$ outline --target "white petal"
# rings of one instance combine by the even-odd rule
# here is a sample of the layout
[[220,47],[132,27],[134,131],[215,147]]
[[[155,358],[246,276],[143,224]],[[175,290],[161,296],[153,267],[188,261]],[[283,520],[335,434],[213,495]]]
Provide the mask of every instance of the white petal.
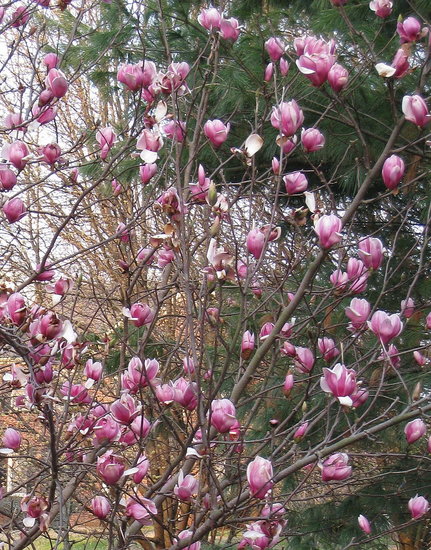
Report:
[[87,379],[87,380],[84,385],[86,389],[90,389],[94,384],[96,382],[92,379],[91,378]]
[[123,475],[125,476],[132,475],[135,473],[136,473],[140,470],[139,469],[138,467],[134,467],[125,471]]
[[307,207],[310,212],[314,213],[316,208],[316,204],[315,195],[313,192],[304,191],[305,198],[305,202]]
[[259,151],[263,145],[264,141],[260,135],[256,134],[251,134],[247,139],[245,143],[245,150],[248,157],[252,157],[255,153]]
[[348,396],[343,396],[345,397],[338,397],[339,403],[346,406],[351,407],[353,403],[352,399]]
[[29,517],[25,517],[23,521],[24,526],[28,528],[33,527],[35,523],[35,518]]
[[186,458],[187,458],[191,457],[200,459],[204,457],[198,453],[194,448],[190,447],[187,449]]
[[144,163],[151,164],[155,162],[158,158],[158,156],[157,152],[146,150],[144,149],[140,154],[140,158],[142,159]]
[[156,122],[160,122],[166,116],[167,112],[167,106],[166,102],[162,101],[159,101],[156,107],[154,114],[154,119],[155,117]]
[[13,449],[9,448],[0,448],[0,454],[5,455],[12,454],[14,452]]
[[375,65],[375,68],[380,76],[387,78],[393,76],[396,71],[397,70],[393,67],[384,63],[379,63]]
[[63,327],[61,335],[67,342],[69,344],[76,342],[77,338],[77,334],[74,332],[73,327],[70,321],[68,320],[67,320],[63,322]]

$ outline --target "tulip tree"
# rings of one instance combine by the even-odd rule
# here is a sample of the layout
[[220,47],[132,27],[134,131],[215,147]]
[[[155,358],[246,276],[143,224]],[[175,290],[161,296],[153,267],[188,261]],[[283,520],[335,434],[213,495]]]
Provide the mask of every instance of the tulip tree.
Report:
[[2,269],[0,301],[1,383],[0,540],[16,550],[44,542],[54,548],[83,540],[100,548],[125,549],[137,544],[146,549],[254,548],[419,548],[429,544],[430,454],[429,350],[431,327],[428,250],[431,215],[428,186],[430,167],[430,31],[424,2],[333,0],[302,2],[220,2],[214,5],[166,0],[142,3],[123,1],[24,2],[0,7],[1,56],[2,158],[0,166]]

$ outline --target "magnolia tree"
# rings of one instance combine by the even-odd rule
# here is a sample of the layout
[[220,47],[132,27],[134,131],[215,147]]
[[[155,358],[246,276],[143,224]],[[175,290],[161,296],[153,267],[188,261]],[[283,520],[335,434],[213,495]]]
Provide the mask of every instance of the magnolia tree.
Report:
[[3,278],[0,297],[0,340],[2,348],[0,534],[8,548],[23,549],[43,537],[54,547],[90,540],[101,548],[226,548],[317,547],[424,548],[429,541],[430,455],[429,345],[431,326],[428,253],[430,240],[428,75],[431,68],[429,30],[421,2],[338,0],[310,2],[310,8],[264,6],[261,13],[240,12],[240,2],[222,2],[217,6],[161,1],[152,3],[63,1],[58,6],[47,0],[1,6],[2,109],[0,183],[3,218],[1,232]]

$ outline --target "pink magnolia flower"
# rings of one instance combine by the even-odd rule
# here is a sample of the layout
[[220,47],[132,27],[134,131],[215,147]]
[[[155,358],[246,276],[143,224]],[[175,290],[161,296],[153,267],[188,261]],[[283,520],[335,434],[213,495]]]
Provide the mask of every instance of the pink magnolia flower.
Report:
[[341,481],[346,479],[350,477],[352,473],[352,467],[348,465],[349,459],[348,455],[345,453],[337,453],[328,457],[323,463],[321,467],[322,469],[321,476],[322,474],[322,481]]
[[170,94],[174,91],[180,92],[185,88],[184,83],[187,76],[190,70],[190,66],[185,62],[181,62],[179,63],[171,63],[168,67],[167,72],[161,76],[160,85],[162,92],[166,94]]
[[140,89],[144,84],[144,73],[142,63],[138,63],[136,64],[122,64],[119,68],[117,74],[117,80],[122,83],[126,85],[131,91],[136,91]]
[[396,70],[392,76],[395,78],[401,78],[405,76],[411,69],[410,65],[408,61],[409,55],[402,46],[397,51],[395,55],[391,65]]
[[93,362],[93,360],[92,359],[88,359],[85,365],[84,372],[85,376],[90,379],[97,381],[100,379],[102,374],[103,368],[102,364],[99,362]]
[[237,40],[240,34],[241,30],[238,20],[234,18],[225,19],[223,18],[220,25],[220,35],[223,39],[227,40],[231,40],[234,42]]
[[18,451],[20,447],[22,438],[20,432],[12,428],[7,428],[4,433],[2,442],[5,448],[11,449],[15,451]]
[[312,352],[309,348],[299,347],[294,348],[296,352],[295,359],[295,367],[303,373],[305,374],[309,373],[312,369],[314,365],[315,360],[314,356]]
[[296,348],[293,344],[286,340],[283,344],[282,348],[280,349],[280,353],[285,356],[292,357],[296,357]]
[[221,26],[222,14],[215,8],[210,8],[206,9],[203,9],[198,16],[198,21],[201,26],[208,30],[219,30]]
[[174,494],[181,500],[185,502],[190,502],[192,496],[198,492],[199,484],[198,480],[194,476],[189,474],[184,477],[182,469],[179,474],[177,483],[174,489]]
[[227,139],[230,128],[230,124],[225,125],[220,119],[216,119],[214,120],[209,120],[205,123],[204,128],[204,134],[211,142],[215,147],[220,147]]
[[23,169],[27,163],[26,157],[30,154],[27,146],[25,143],[18,140],[6,147],[3,153],[13,166],[19,170]]
[[265,48],[269,56],[272,61],[278,61],[283,55],[285,51],[286,47],[283,41],[280,38],[272,37],[265,42]]
[[425,423],[420,419],[416,419],[409,422],[405,425],[404,431],[406,438],[408,444],[412,444],[421,438],[427,432],[427,427]]
[[259,456],[256,456],[256,458],[248,464],[247,471],[247,478],[249,485],[251,495],[259,499],[264,499],[269,491],[272,489],[273,483],[272,479],[273,477],[273,469],[270,461]]
[[415,17],[409,17],[402,21],[397,22],[397,33],[399,34],[401,43],[406,43],[413,42],[417,41],[420,37],[421,33],[421,24]]
[[298,172],[287,173],[283,178],[285,185],[286,191],[289,195],[294,194],[301,193],[307,190],[308,186],[308,181],[305,175],[301,172],[297,171]]
[[408,298],[407,300],[402,300],[401,303],[401,313],[407,318],[411,318],[415,311],[415,304],[412,298]]
[[137,521],[142,525],[146,526],[151,525],[153,520],[151,517],[157,515],[157,508],[153,501],[149,499],[141,497],[129,497],[126,502],[126,508],[125,512],[126,516],[131,517]]
[[155,382],[159,369],[159,364],[157,360],[153,359],[146,359],[144,365],[138,357],[135,357],[130,360],[127,370],[121,375],[121,385],[123,390],[127,390],[132,394],[136,394],[139,388],[144,388]]
[[402,104],[402,110],[407,120],[420,127],[424,127],[430,122],[431,118],[427,105],[423,98],[419,95],[408,95],[403,97]]
[[230,429],[235,425],[236,421],[236,412],[234,404],[228,399],[220,399],[212,401],[211,406],[211,425],[216,428],[217,432],[224,433],[229,432]]
[[286,397],[288,397],[294,385],[294,378],[292,374],[288,373],[285,378],[285,380],[283,386],[283,392]]
[[43,61],[43,62],[49,70],[55,68],[56,68],[59,63],[59,57],[54,53],[49,53],[44,56]]
[[241,357],[244,359],[248,359],[252,353],[254,349],[255,345],[255,335],[249,331],[245,331],[242,338],[241,347]]
[[131,432],[135,435],[135,441],[139,442],[141,440],[146,438],[150,432],[152,427],[151,423],[143,415],[139,415],[131,422],[130,427]]
[[324,376],[320,378],[320,385],[323,391],[330,393],[339,400],[340,404],[351,407],[353,403],[351,396],[357,389],[356,378],[356,372],[352,369],[347,369],[344,364],[339,363],[332,369],[324,368],[323,371]]
[[311,128],[307,129],[303,129],[301,133],[301,141],[303,148],[305,152],[314,152],[324,147],[325,143],[325,138],[319,130],[315,128]]
[[66,93],[68,89],[68,83],[66,79],[64,74],[56,68],[49,69],[49,71],[45,80],[45,84],[47,89],[51,91],[54,97],[59,98],[63,97]]
[[[182,530],[178,535],[178,539],[181,540],[190,538],[194,535],[192,530]],[[194,542],[184,547],[184,550],[200,550],[201,548],[201,542]]]
[[271,116],[271,122],[272,126],[279,130],[282,135],[288,137],[293,136],[298,129],[303,124],[304,118],[303,112],[295,100],[291,100],[290,102],[281,102],[278,106],[274,107]]
[[57,143],[51,143],[39,149],[38,152],[42,155],[43,159],[47,164],[52,165],[60,158],[61,154],[61,149]]
[[380,340],[383,344],[387,344],[391,340],[399,335],[403,329],[403,324],[397,314],[388,315],[385,311],[376,311],[373,315],[370,322],[368,320],[368,326],[371,330]]
[[7,315],[12,322],[14,324],[18,326],[22,324],[25,319],[27,315],[27,311],[24,298],[21,294],[17,293],[12,293],[9,297],[6,303],[6,311]]
[[327,78],[330,86],[337,94],[343,89],[344,89],[348,82],[349,75],[347,70],[341,65],[337,63],[334,63],[328,72]]
[[259,259],[263,252],[266,238],[265,234],[261,229],[253,228],[247,235],[246,243],[248,251],[257,259]]
[[121,424],[127,424],[131,423],[138,413],[139,409],[137,408],[136,403],[133,397],[127,393],[123,393],[120,398],[112,403],[110,407],[110,412],[115,421]]
[[147,304],[143,304],[139,302],[131,305],[130,309],[124,308],[123,311],[124,315],[129,318],[136,327],[140,327],[151,324],[155,317],[155,313]]
[[280,72],[282,76],[286,76],[288,74],[289,68],[289,64],[287,60],[283,57],[279,60],[279,62]]
[[322,85],[327,80],[329,72],[335,61],[336,57],[327,51],[321,51],[318,53],[303,53],[296,62],[296,64],[299,70],[305,77],[309,79],[313,86],[318,87]]
[[362,328],[365,324],[371,311],[371,307],[368,301],[364,299],[353,298],[349,306],[344,310],[347,316],[351,322],[352,328],[358,330]]
[[123,461],[121,457],[114,455],[112,450],[108,451],[97,459],[97,465],[96,469],[98,474],[103,480],[107,485],[113,485],[119,481],[123,474],[125,469]]
[[43,266],[43,268],[41,264],[37,264],[34,270],[38,273],[37,274],[34,279],[35,280],[43,282],[50,281],[52,280],[55,275],[55,270],[51,269],[51,265],[47,263]]
[[135,470],[132,476],[133,482],[137,484],[141,483],[144,478],[147,474],[150,466],[148,458],[143,454],[140,456],[134,469]]
[[172,403],[175,399],[175,390],[172,384],[163,384],[156,386],[155,391],[157,399],[162,403],[167,404]]
[[204,169],[202,165],[199,165],[198,172],[198,183],[194,184],[189,184],[191,195],[191,199],[195,202],[202,203],[206,202],[210,185],[210,179],[206,177]]
[[19,28],[17,27],[23,26],[26,24],[30,17],[30,13],[27,7],[23,6],[20,6],[12,13],[11,20],[12,27]]
[[425,356],[418,351],[414,351],[413,354],[414,359],[419,366],[423,366],[426,364],[427,360]]
[[117,440],[120,432],[120,428],[118,424],[114,419],[109,416],[99,418],[94,427],[94,432],[97,443],[100,444],[115,441]]
[[296,430],[293,435],[293,439],[296,441],[300,441],[306,434],[308,432],[309,424],[310,423],[306,422],[302,424],[296,429]]
[[369,237],[360,240],[358,246],[358,253],[362,261],[367,268],[375,270],[379,268],[382,262],[383,258],[383,246],[381,241],[377,238]]
[[429,510],[430,506],[428,500],[421,496],[416,495],[416,496],[411,498],[408,503],[408,508],[410,512],[413,519],[417,519],[421,517],[426,514]]
[[264,340],[270,335],[273,330],[274,326],[274,323],[270,322],[266,322],[261,328],[259,335],[259,339],[263,341]]
[[109,127],[104,127],[106,128],[102,128],[96,132],[96,140],[100,147],[100,156],[102,160],[106,159],[109,152],[115,142],[117,136],[113,130]]
[[370,9],[375,12],[376,15],[381,18],[385,18],[389,16],[392,12],[393,2],[390,0],[372,0],[369,4]]
[[364,533],[369,534],[371,533],[371,526],[369,521],[366,517],[361,514],[361,515],[358,516],[358,522],[359,526]]
[[326,362],[329,362],[339,355],[339,351],[333,339],[325,337],[318,339],[318,346],[319,350],[323,357]]
[[325,215],[319,218],[315,224],[314,229],[318,236],[320,244],[323,248],[330,248],[335,244],[341,241],[342,237],[340,233],[342,227],[342,223],[340,218],[333,214],[329,215]]
[[163,131],[166,136],[171,139],[179,142],[183,142],[186,136],[186,123],[176,120],[172,120],[163,126]]
[[145,184],[150,183],[149,182],[157,172],[157,165],[154,163],[151,163],[140,166],[139,171],[140,178],[141,182],[145,185]]
[[425,327],[426,329],[431,330],[431,311],[427,316],[426,318]]
[[90,508],[94,515],[100,519],[106,518],[109,514],[111,510],[111,505],[109,501],[106,497],[102,496],[95,496],[91,501]]
[[197,384],[194,382],[189,382],[181,377],[173,383],[174,391],[174,401],[178,403],[182,406],[188,410],[194,410],[197,405]]
[[27,214],[27,210],[22,200],[17,197],[8,201],[4,204],[2,209],[9,223],[14,223],[20,220]]
[[17,182],[17,178],[15,174],[12,170],[8,168],[6,164],[0,164],[0,191],[8,191],[13,189]]
[[269,82],[272,79],[274,71],[274,65],[271,61],[271,63],[267,64],[266,69],[265,67],[264,78],[265,82]]

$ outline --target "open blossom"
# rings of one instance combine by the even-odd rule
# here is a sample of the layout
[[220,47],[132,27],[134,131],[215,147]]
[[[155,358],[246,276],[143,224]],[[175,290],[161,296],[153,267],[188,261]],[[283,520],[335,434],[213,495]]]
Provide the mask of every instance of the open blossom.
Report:
[[198,21],[201,26],[208,30],[219,30],[221,26],[222,14],[215,8],[210,8],[206,9],[203,9],[198,16]]
[[12,170],[8,168],[6,164],[0,164],[0,192],[5,191],[9,191],[15,186],[17,182],[17,178],[15,174]]
[[352,472],[352,467],[348,465],[349,459],[348,455],[345,453],[335,453],[337,454],[330,455],[323,463],[321,467],[322,473],[322,481],[341,481],[346,479],[350,477]]
[[369,303],[366,299],[353,298],[349,306],[344,310],[347,316],[351,322],[352,328],[357,330],[363,328],[367,320],[371,310],[371,307]]
[[223,39],[227,40],[231,40],[234,42],[237,40],[241,32],[241,28],[239,23],[237,19],[233,18],[226,19],[222,18],[220,26],[220,35]]
[[305,77],[309,79],[313,86],[318,87],[322,85],[328,78],[329,71],[335,62],[335,56],[328,52],[318,52],[320,53],[302,54],[296,62],[296,64],[299,70]]
[[204,128],[204,134],[211,142],[215,147],[220,147],[227,139],[230,128],[230,124],[225,125],[221,120],[216,119],[214,120],[209,120],[205,123]]
[[136,327],[140,327],[151,324],[155,316],[155,312],[146,304],[136,303],[131,305],[130,309],[124,308],[123,311],[124,315],[129,318]]
[[387,344],[391,340],[399,335],[403,329],[403,324],[400,319],[399,315],[395,314],[389,315],[383,311],[376,311],[373,315],[370,322],[368,320],[368,325],[371,330],[380,340],[383,344]]
[[407,443],[411,444],[415,442],[421,438],[426,433],[427,429],[426,424],[420,419],[415,419],[415,420],[408,422],[404,428],[404,432],[406,437]]
[[[181,540],[190,538],[194,535],[192,530],[182,530],[178,535],[178,539]],[[194,542],[185,547],[184,546],[184,550],[200,550],[201,548],[201,542]]]
[[273,483],[272,479],[273,477],[273,469],[270,461],[259,456],[255,456],[257,457],[251,462],[250,462],[247,468],[247,478],[252,496],[253,496],[259,499],[264,499],[268,492],[272,489]]
[[417,41],[420,37],[421,33],[421,22],[414,17],[408,17],[403,21],[399,21],[397,24],[397,33],[399,34],[401,43],[406,43],[413,42]]
[[174,489],[174,494],[181,500],[187,502],[191,500],[192,496],[198,492],[199,484],[198,480],[194,476],[189,474],[185,476],[181,470],[178,477],[178,481]]
[[265,42],[265,48],[269,56],[272,61],[278,61],[283,56],[286,47],[283,41],[280,38],[272,37]]
[[402,300],[401,303],[401,313],[407,318],[411,318],[415,311],[415,304],[413,299],[411,298],[406,299],[408,300]]
[[390,0],[372,0],[369,4],[370,9],[375,12],[376,15],[381,18],[385,18],[389,16],[392,12],[393,2]]
[[151,517],[157,515],[157,508],[153,501],[149,499],[142,497],[129,497],[126,502],[126,508],[125,512],[126,516],[131,517],[137,521],[142,525],[151,525],[153,520]]
[[272,126],[278,129],[283,136],[289,137],[293,135],[304,122],[304,114],[295,100],[291,100],[290,102],[281,102],[278,106],[274,107],[271,116],[271,122]]
[[125,467],[122,459],[118,456],[113,454],[113,451],[108,451],[97,459],[97,465],[96,469],[98,474],[103,480],[107,485],[114,485],[122,476],[124,472]]
[[324,368],[323,371],[324,376],[320,378],[320,385],[323,391],[330,393],[339,400],[341,404],[351,407],[353,403],[351,396],[357,389],[356,378],[356,372],[352,369],[347,369],[344,364],[339,363],[332,369]]
[[100,157],[104,160],[107,156],[109,151],[112,147],[117,137],[115,133],[112,128],[106,127],[107,128],[102,128],[96,132],[96,140],[100,147]]

